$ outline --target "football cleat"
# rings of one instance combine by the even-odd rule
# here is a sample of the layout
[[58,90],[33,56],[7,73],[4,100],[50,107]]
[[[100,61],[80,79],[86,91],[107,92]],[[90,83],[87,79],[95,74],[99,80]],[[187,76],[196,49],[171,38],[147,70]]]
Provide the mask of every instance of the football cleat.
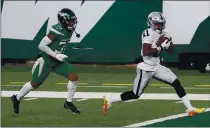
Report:
[[205,112],[206,108],[195,108],[192,110],[188,111],[188,115],[191,116],[191,117],[197,115],[195,114],[199,114]]
[[13,105],[13,110],[17,115],[19,112],[19,104],[21,102],[17,100],[16,95],[13,95],[11,98]]
[[69,109],[75,114],[80,114],[81,113],[79,109],[77,109],[75,105],[71,102],[67,102],[67,100],[64,104],[64,108]]
[[108,114],[107,111],[111,105],[110,101],[109,103],[109,98],[105,96],[104,101],[104,103],[102,107],[103,114],[106,115]]

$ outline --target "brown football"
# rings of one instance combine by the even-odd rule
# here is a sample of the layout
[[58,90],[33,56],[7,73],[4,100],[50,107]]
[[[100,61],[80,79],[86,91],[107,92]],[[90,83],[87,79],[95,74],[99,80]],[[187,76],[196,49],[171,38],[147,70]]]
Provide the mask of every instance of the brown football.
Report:
[[[164,41],[168,39],[169,41],[167,43],[173,39],[171,38],[169,38],[164,35],[161,35],[156,44],[158,45],[156,46],[160,46]],[[166,52],[170,54],[174,52],[175,45],[171,42],[170,46],[169,47],[166,51]]]
[[156,46],[160,46],[164,41],[168,39],[169,41],[172,40],[167,37],[163,35],[161,35],[156,44],[158,45]]

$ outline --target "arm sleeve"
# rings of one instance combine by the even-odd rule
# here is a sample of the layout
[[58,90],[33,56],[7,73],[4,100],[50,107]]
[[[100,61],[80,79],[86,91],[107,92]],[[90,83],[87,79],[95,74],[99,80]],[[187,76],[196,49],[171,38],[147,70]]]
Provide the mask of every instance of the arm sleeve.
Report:
[[53,57],[55,57],[56,53],[49,48],[48,45],[53,42],[47,37],[49,36],[45,36],[41,41],[38,47],[40,50]]

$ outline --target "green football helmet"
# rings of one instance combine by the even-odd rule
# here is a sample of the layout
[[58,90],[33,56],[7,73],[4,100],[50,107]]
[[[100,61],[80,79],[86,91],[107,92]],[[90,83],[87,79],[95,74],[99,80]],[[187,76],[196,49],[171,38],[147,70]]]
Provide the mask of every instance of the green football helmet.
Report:
[[58,18],[59,23],[66,29],[67,29],[69,33],[70,32],[74,31],[77,35],[76,35],[79,39],[80,35],[76,33],[75,29],[77,25],[78,21],[77,22],[77,18],[75,14],[72,10],[67,8],[64,8],[60,11],[59,11],[57,16]]

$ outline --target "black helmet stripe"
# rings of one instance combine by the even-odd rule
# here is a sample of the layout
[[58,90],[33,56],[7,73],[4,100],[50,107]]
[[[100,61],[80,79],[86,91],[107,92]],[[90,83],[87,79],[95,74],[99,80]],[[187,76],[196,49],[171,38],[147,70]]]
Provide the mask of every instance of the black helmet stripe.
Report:
[[163,17],[161,13],[159,12],[158,12],[160,16],[161,19],[163,19]]

